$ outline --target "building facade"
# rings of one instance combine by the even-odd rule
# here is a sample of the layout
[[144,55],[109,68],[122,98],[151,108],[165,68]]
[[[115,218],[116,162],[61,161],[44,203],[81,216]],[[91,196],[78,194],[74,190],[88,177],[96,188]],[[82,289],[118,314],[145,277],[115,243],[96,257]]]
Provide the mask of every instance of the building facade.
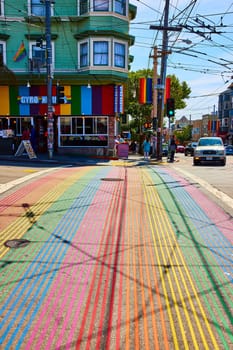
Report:
[[[15,143],[19,142],[24,128],[32,125],[36,128],[37,142],[37,152],[47,152],[48,71],[51,72],[53,117],[54,150],[60,153],[71,153],[97,155],[111,155],[114,145],[114,137],[118,131],[118,115],[124,112],[124,87],[128,77],[129,64],[132,59],[129,55],[129,48],[134,42],[134,38],[128,34],[130,22],[136,15],[136,7],[129,4],[127,0],[70,0],[65,2],[61,0],[51,1],[30,0],[6,1],[2,0],[0,10],[0,137],[6,139],[13,136]],[[52,52],[48,52],[48,33]],[[64,97],[58,98],[58,86]],[[48,68],[48,53],[51,57],[51,63]],[[49,2],[49,17],[46,8]]]
[[219,112],[219,120],[220,124],[219,131],[220,136],[224,139],[225,143],[232,144],[233,144],[233,84],[231,84],[228,88],[228,89],[223,92],[219,95],[218,108]]

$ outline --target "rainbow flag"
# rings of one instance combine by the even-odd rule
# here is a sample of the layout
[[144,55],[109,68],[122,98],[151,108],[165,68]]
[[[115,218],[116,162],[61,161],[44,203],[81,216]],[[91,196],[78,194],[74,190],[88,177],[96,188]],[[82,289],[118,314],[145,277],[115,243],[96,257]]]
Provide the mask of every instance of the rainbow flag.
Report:
[[22,42],[13,59],[15,62],[19,62],[20,61],[24,58],[25,58],[27,54],[24,44],[23,40]]
[[139,81],[139,103],[142,104],[151,104],[152,102],[152,78],[140,78]]

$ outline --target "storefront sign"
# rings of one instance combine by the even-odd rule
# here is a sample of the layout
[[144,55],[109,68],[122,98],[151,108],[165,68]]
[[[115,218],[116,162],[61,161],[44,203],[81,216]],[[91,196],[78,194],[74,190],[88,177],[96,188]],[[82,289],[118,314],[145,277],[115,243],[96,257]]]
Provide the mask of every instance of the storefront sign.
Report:
[[[19,96],[18,99],[19,103],[22,104],[47,104],[47,96]],[[56,96],[52,96],[52,104],[57,104],[57,100]],[[70,98],[68,101],[68,99],[65,95],[64,99],[64,103],[66,104],[70,103]]]

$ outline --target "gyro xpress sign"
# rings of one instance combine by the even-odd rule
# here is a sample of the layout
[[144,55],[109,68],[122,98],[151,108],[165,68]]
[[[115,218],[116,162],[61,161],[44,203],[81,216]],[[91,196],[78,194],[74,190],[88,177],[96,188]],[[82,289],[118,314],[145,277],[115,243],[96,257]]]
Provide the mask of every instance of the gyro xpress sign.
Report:
[[[47,104],[47,96],[19,96],[18,98],[18,102],[21,104]],[[53,104],[57,104],[57,98],[56,96],[52,96],[52,102]],[[64,102],[65,104],[70,103],[70,99],[68,99],[65,95],[64,98]]]

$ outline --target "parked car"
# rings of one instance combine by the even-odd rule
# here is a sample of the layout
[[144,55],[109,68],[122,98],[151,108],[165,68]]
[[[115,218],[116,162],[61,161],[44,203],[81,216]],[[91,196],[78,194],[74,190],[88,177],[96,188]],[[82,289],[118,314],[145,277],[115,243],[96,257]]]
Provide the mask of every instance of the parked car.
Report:
[[176,152],[177,153],[184,153],[185,147],[182,145],[177,145]]
[[198,143],[199,142],[192,142],[186,145],[184,153],[185,153],[185,156],[189,156],[187,155],[193,156],[194,154],[194,150]]
[[226,155],[233,155],[233,146],[232,145],[229,145],[225,146]]
[[196,147],[195,147],[193,159],[193,165],[204,164],[218,163],[224,166],[225,166],[226,162],[226,154],[225,147],[224,147],[222,139],[219,137],[204,137],[200,138]]

